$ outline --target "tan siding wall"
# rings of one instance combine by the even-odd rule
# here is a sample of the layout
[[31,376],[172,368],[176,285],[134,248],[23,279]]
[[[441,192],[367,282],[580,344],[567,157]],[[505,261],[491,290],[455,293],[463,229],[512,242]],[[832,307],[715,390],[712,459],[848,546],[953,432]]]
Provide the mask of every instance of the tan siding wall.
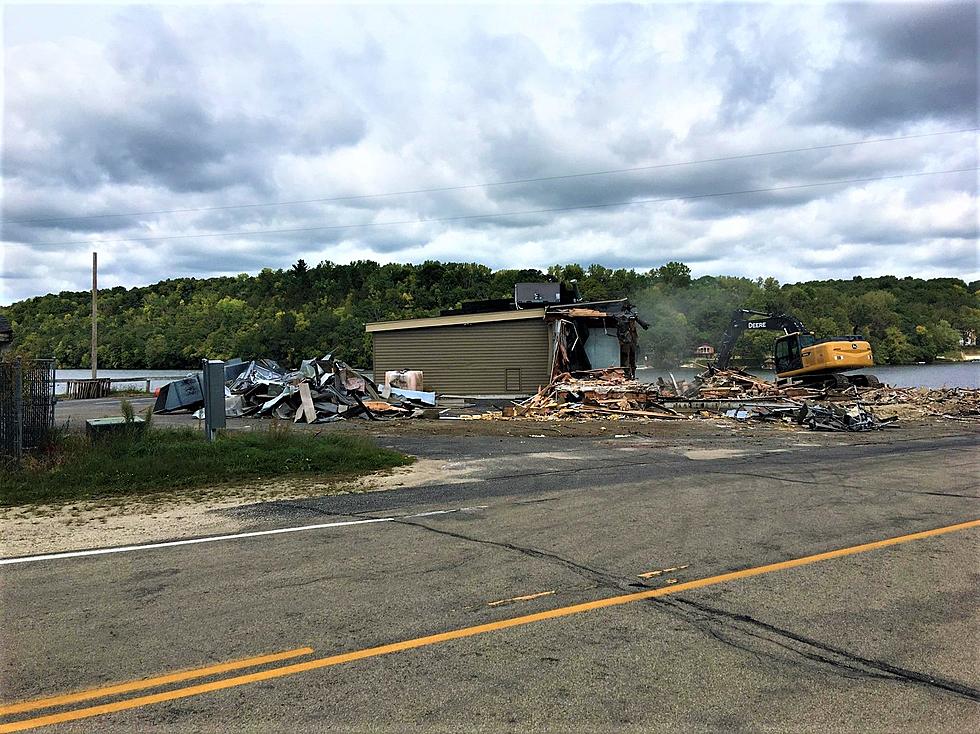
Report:
[[[549,382],[549,341],[547,324],[542,320],[516,321],[377,332],[373,334],[374,371],[376,382],[383,384],[385,370],[418,369],[423,370],[426,389],[449,394],[503,394],[533,392]],[[516,373],[510,371],[511,385],[507,384],[508,370],[520,370],[520,390],[514,390]]]

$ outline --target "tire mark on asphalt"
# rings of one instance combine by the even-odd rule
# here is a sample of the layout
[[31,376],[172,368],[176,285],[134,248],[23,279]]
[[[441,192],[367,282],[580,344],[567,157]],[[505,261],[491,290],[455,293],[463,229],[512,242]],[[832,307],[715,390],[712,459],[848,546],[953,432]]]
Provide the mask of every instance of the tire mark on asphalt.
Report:
[[[980,499],[980,496],[961,494],[949,492],[921,491],[891,487],[875,489],[871,487],[843,483],[839,481],[836,486],[844,488],[866,491],[891,492],[920,495],[927,495],[973,499]],[[766,479],[782,482],[809,485],[818,485],[825,486],[825,482],[817,480],[805,480],[766,474],[744,472],[722,471],[706,469],[704,473],[728,476],[737,476]],[[971,485],[966,488],[971,488],[977,485]],[[831,476],[837,477],[840,475],[832,474]]]
[[559,565],[591,581],[597,585],[621,591],[632,591],[631,587],[624,581],[605,571],[587,566],[576,562],[553,553],[534,548],[521,546],[503,541],[498,541],[470,536],[464,534],[438,528],[419,522],[401,519],[391,521],[395,524],[407,525],[423,529],[433,533],[473,543],[495,547],[529,557]]
[[893,490],[902,493],[929,495],[945,497],[952,497],[972,499],[980,499],[980,496],[976,495],[968,495],[964,494],[940,492],[907,490]]
[[[817,485],[826,487],[826,483],[818,480],[807,480],[768,474],[745,472],[728,471],[705,469],[703,473],[727,476],[737,476],[751,478],[757,478],[796,484],[811,485]],[[852,489],[864,489],[860,486],[840,483],[836,485],[843,488]]]
[[[661,599],[648,599],[648,604],[679,616],[724,644],[757,656],[762,655],[778,659],[776,655],[753,649],[723,635],[715,626],[720,625],[724,631],[747,636],[773,644],[793,654],[829,667],[846,677],[892,680],[925,686],[980,702],[980,690],[960,682],[893,665],[885,661],[864,657],[760,620],[745,614],[732,612],[680,597],[671,600]],[[802,645],[804,649],[795,648],[789,641]],[[696,610],[707,618],[694,614],[688,608]]]
[[[774,655],[756,650],[721,635],[712,625],[722,624],[727,631],[748,636],[773,644],[794,654],[828,667],[845,677],[893,680],[929,687],[980,702],[980,691],[965,684],[893,665],[884,661],[867,658],[745,615],[719,609],[700,603],[678,597],[672,600],[650,599],[648,608],[656,608],[683,618],[705,633],[725,644],[756,656],[764,655],[776,659],[781,659]],[[636,583],[601,570],[580,564],[555,554],[506,542],[473,537],[407,520],[395,520],[397,524],[411,525],[438,534],[469,542],[496,547],[523,555],[559,565],[602,586],[613,589],[628,591],[637,587]],[[680,605],[685,605],[713,618],[707,624]],[[809,650],[797,649],[779,638],[806,646]],[[768,634],[759,634],[758,629]]]

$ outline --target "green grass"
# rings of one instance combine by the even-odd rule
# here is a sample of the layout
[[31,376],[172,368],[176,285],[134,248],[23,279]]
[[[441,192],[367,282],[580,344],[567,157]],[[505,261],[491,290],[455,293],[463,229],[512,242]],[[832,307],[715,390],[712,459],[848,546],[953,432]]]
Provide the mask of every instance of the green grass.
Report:
[[7,506],[141,495],[155,492],[219,486],[237,481],[303,475],[340,481],[375,471],[410,464],[414,459],[378,446],[366,439],[337,433],[319,436],[307,431],[290,431],[287,426],[273,424],[268,430],[223,434],[213,443],[207,443],[201,431],[186,429],[137,428],[115,437],[90,441],[83,435],[59,431],[49,446],[24,458],[19,465],[9,464],[0,468],[0,506]]

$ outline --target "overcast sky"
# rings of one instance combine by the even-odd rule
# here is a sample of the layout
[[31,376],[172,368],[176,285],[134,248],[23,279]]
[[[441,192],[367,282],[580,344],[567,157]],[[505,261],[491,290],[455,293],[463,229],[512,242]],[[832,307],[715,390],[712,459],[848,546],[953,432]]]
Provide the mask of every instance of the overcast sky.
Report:
[[[92,249],[99,250],[101,285],[142,285],[171,277],[234,274],[306,261],[372,259],[384,262],[475,261],[494,267],[539,267],[568,262],[646,269],[680,259],[697,274],[772,275],[783,281],[882,274],[979,278],[977,171],[693,199],[684,197],[977,167],[977,133],[972,132],[779,155],[538,182],[324,202],[41,222],[32,220],[345,197],[593,172],[978,127],[977,4],[802,5],[718,4],[457,7],[441,6],[10,6],[4,7],[3,240],[0,304],[39,294],[88,288]],[[117,240],[303,228],[307,231],[122,242]],[[587,210],[574,207],[651,199],[669,200]],[[418,222],[488,214],[507,216]]]

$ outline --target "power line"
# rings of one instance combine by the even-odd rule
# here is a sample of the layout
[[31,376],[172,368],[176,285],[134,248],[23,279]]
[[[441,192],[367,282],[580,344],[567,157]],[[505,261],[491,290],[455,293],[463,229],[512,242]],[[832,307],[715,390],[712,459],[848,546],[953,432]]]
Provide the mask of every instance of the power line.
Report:
[[190,213],[251,208],[272,207],[303,204],[348,201],[416,194],[444,192],[600,176],[746,159],[870,144],[975,132],[980,128],[970,128],[960,130],[932,132],[874,139],[753,153],[694,160],[588,172],[441,187],[427,188],[380,193],[234,205],[213,206],[123,213],[110,213],[62,217],[2,220],[0,224],[21,224],[85,220],[103,218],[145,216],[165,214]]
[[428,223],[439,223],[549,213],[640,205],[673,201],[685,201],[730,196],[804,189],[827,186],[874,182],[889,180],[978,171],[980,167],[932,171],[866,178],[848,179],[773,187],[628,201],[601,203],[549,208],[435,218],[306,227],[294,228],[215,232],[181,235],[173,235],[105,240],[81,240],[58,242],[22,243],[31,246],[55,246],[111,244],[130,242],[142,242],[236,236],[248,237],[258,235],[353,229]]

